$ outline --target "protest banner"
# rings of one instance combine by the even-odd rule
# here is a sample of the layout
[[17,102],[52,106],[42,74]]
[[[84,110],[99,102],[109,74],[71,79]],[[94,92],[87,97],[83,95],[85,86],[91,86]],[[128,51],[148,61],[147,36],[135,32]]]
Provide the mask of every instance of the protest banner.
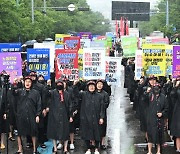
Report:
[[167,76],[172,75],[172,63],[173,55],[172,57],[173,53],[173,45],[166,45],[165,48],[166,48],[165,53],[166,51],[166,76],[169,77]]
[[34,43],[34,47],[35,49],[38,48],[45,48],[50,50],[50,72],[54,72],[54,66],[55,52],[55,42],[46,42],[42,43]]
[[90,32],[81,32],[79,33],[80,39],[88,39],[92,40],[92,33]]
[[180,76],[180,46],[173,46],[173,78],[176,78]]
[[91,40],[89,39],[80,39],[80,44],[81,48],[80,46],[81,49],[87,48],[90,48]]
[[120,80],[121,72],[120,73],[121,68],[120,70],[121,64],[121,58],[117,57],[106,57],[105,62],[105,80],[112,85],[115,84],[119,84]]
[[103,48],[86,48],[85,50],[84,48],[83,55],[83,78],[88,80],[97,79],[105,79],[105,49]]
[[142,59],[143,51],[142,50],[138,50],[136,51],[135,60],[135,78],[136,80],[140,80],[140,78],[142,75],[143,66],[142,63]]
[[78,54],[78,66],[79,74],[79,78],[82,78],[83,76],[83,49],[79,49]]
[[45,79],[46,80],[50,79],[50,52],[49,54],[50,50],[48,49],[33,49],[29,48],[28,50],[27,48],[27,56],[28,68],[28,72],[34,71],[37,72],[37,75],[43,75]]
[[78,73],[79,75],[78,68],[78,50],[76,50],[73,52],[68,52],[68,51],[64,49],[65,50],[56,50],[55,67],[55,75],[56,79],[58,79],[67,80],[67,79],[71,81],[73,80],[77,80],[78,78]]
[[145,76],[153,75],[156,76],[165,76],[166,74],[166,60],[165,53],[166,55],[165,50],[165,45],[151,44],[144,44],[143,47],[143,72]]
[[78,52],[78,51],[80,47],[80,38],[78,37],[73,36],[71,37],[64,37],[64,49],[69,52],[69,51],[72,52]]
[[21,43],[0,43],[0,52],[20,52],[21,50]]
[[137,45],[138,41],[136,37],[128,36],[122,36],[121,39],[121,43],[123,50],[123,57],[135,57],[135,53],[137,49]]
[[55,34],[55,48],[58,49],[64,49],[64,37],[70,37],[70,35],[66,34]]
[[105,42],[103,41],[91,41],[90,46],[90,48],[105,48]]
[[20,78],[22,75],[22,67],[21,60],[22,62],[21,57],[21,53],[15,53],[9,52],[7,53],[0,53],[0,72],[5,71],[10,77],[10,81],[12,84],[15,78]]

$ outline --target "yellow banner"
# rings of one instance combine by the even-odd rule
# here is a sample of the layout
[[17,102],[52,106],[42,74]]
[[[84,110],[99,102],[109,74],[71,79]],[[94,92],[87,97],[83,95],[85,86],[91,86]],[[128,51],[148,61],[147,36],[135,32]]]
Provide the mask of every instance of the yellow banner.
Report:
[[70,37],[70,35],[66,34],[55,34],[55,44],[58,45],[63,45],[64,43],[64,39],[63,41],[64,37]]
[[165,51],[166,47],[165,45],[153,44],[143,44],[142,48],[143,50],[143,71],[145,76],[153,75],[156,76],[165,76],[166,74],[166,53]]

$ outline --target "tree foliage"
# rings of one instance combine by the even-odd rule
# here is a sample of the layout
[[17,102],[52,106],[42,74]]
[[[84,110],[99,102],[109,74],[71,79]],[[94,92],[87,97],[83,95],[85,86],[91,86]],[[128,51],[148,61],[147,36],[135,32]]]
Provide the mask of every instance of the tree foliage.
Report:
[[180,10],[180,1],[178,0],[169,0],[169,26],[166,26],[166,0],[161,0],[157,7],[157,10],[159,10],[159,13],[155,14],[150,17],[150,21],[146,22],[140,22],[139,29],[140,27],[141,34],[142,36],[146,36],[150,34],[151,32],[159,30],[160,31],[164,32],[165,36],[167,36],[169,37],[176,33],[180,33]]
[[[34,0],[35,12],[35,18],[34,23],[32,23],[31,16],[31,0],[18,0],[19,4],[16,4],[17,0],[1,0],[0,3],[0,42],[15,42],[19,41],[24,42],[28,40],[34,39],[38,39],[42,40],[48,37],[54,38],[55,33],[66,33],[71,32],[90,31],[95,34],[103,34],[110,29],[110,25],[106,24],[102,26],[102,22],[108,23],[108,20],[104,18],[102,14],[98,12],[94,12],[91,10],[85,12],[79,11],[70,12],[68,11],[57,11],[51,8],[47,8],[47,12],[44,12],[43,4],[43,0],[37,0],[39,1]],[[46,0],[47,4],[47,7],[67,7],[68,5],[73,3],[77,7],[89,7],[86,0]]]

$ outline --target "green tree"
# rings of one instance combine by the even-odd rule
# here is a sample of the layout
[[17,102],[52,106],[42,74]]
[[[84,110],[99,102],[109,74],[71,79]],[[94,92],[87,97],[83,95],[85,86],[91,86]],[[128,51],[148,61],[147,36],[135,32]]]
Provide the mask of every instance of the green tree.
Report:
[[158,30],[164,32],[165,36],[171,37],[174,33],[180,33],[180,11],[179,13],[180,7],[180,1],[178,0],[169,0],[169,26],[166,26],[166,0],[161,0],[157,7],[159,11],[160,12],[156,14],[151,16],[150,19],[150,21],[146,22],[140,22],[140,24],[139,26],[142,36],[146,36],[148,35],[152,32]]
[[[52,9],[47,8],[47,13],[43,12],[44,8],[43,7],[43,0],[37,0],[39,1],[34,0],[35,4],[35,20],[33,24],[31,21],[31,0],[19,0],[19,5],[16,5],[16,0],[0,0],[0,6],[1,10],[0,11],[0,42],[15,42],[19,41],[24,42],[31,39],[38,39],[42,40],[47,37],[51,37],[54,38],[55,33],[67,33],[71,31],[77,32],[84,31],[90,31],[95,34],[103,34],[110,29],[110,25],[102,25],[102,22],[110,22],[105,19],[103,15],[97,12],[94,12],[91,10],[83,12],[81,11],[77,11],[71,12],[67,11],[61,12],[63,11],[56,11]],[[76,5],[74,6],[81,7],[89,7],[86,0],[47,0],[47,7],[66,7],[72,3]]]

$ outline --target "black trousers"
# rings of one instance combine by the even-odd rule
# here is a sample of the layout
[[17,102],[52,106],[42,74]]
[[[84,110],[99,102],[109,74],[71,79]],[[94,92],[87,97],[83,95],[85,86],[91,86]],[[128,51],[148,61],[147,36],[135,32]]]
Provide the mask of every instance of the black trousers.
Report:
[[[87,149],[91,149],[91,147],[90,140],[85,140],[85,143],[87,147]],[[99,141],[95,141],[95,148],[99,148],[100,141],[99,143]]]

